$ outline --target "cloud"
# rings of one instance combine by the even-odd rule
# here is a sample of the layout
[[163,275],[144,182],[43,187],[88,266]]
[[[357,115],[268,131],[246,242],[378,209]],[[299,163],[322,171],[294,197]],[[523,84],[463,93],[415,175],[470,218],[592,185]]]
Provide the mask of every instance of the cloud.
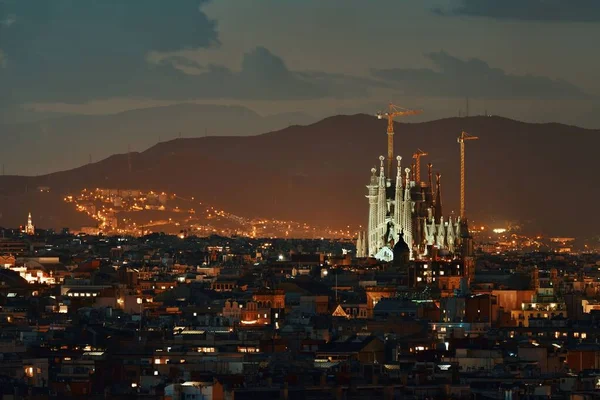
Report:
[[169,2],[162,0],[51,0],[2,0],[0,7],[0,45],[10,62],[3,71],[4,81],[19,91],[14,101],[49,100],[81,101],[90,99],[115,95],[133,79],[146,79],[149,84],[157,72],[148,66],[146,55],[152,51],[175,51],[185,49],[194,49],[218,45],[216,22],[208,18],[201,8],[208,0],[180,0]]
[[392,83],[406,95],[455,97],[460,96],[499,98],[585,98],[586,94],[579,88],[563,80],[531,75],[511,75],[500,69],[491,67],[484,61],[474,58],[465,61],[441,51],[425,55],[434,65],[436,69],[378,69],[372,70],[373,76]]
[[442,15],[460,15],[478,17],[487,17],[497,19],[539,21],[574,22],[600,22],[600,1],[596,0],[474,0],[460,0],[460,5],[449,10],[435,9],[435,12]]
[[[163,86],[137,87],[136,92],[146,90],[144,95],[149,97],[160,96],[172,99],[232,98],[247,100],[297,100],[316,99],[328,97],[337,98],[353,97],[365,95],[371,86],[366,79],[360,79],[338,74],[332,74],[321,72],[299,72],[290,70],[282,59],[265,48],[259,46],[243,55],[240,68],[236,71],[220,65],[202,65],[194,61],[177,56],[153,60],[156,68],[165,76],[169,75],[172,79],[165,80]],[[191,67],[196,73],[187,73]]]
[[[296,100],[365,98],[375,89],[389,88],[391,82],[407,94],[443,96],[546,97],[583,97],[580,89],[566,82],[542,77],[510,75],[477,59],[462,61],[443,52],[428,54],[435,69],[406,69],[374,70],[371,77],[358,77],[319,71],[296,71],[288,67],[281,57],[260,46],[242,55],[239,67],[235,69],[203,62],[201,52],[181,51],[219,47],[217,24],[204,13],[202,7],[210,0],[179,0],[169,2],[162,0],[0,0],[0,85],[6,94],[0,97],[0,107],[7,108],[29,103],[78,103],[121,97],[176,101],[208,99],[259,100]],[[182,54],[201,54],[193,60]]]
[[244,54],[238,72],[220,65],[203,64],[180,55],[160,56],[171,54],[186,54],[181,50],[194,50],[219,46],[216,24],[201,9],[210,0],[180,0],[169,2],[162,0],[0,0],[0,47],[3,51],[2,60],[10,60],[1,71],[0,83],[10,94],[0,99],[0,107],[14,107],[20,104],[50,102],[77,103],[119,97],[141,97],[164,100],[219,99],[226,98],[268,100],[358,96],[366,94],[367,86],[342,75],[291,71],[282,59],[261,46]]

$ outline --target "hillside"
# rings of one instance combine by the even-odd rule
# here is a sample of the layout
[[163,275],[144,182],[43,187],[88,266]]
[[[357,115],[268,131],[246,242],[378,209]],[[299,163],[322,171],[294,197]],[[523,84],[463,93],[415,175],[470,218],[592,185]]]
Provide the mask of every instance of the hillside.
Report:
[[[38,217],[36,222],[43,227],[45,216],[53,216],[46,222],[55,226],[77,226],[73,210],[49,200],[85,187],[133,188],[163,190],[195,197],[239,215],[288,219],[338,227],[366,224],[367,201],[364,197],[370,169],[378,163],[377,157],[386,151],[385,121],[364,115],[331,117],[309,126],[292,126],[285,129],[256,136],[178,139],[158,144],[140,153],[131,153],[131,173],[127,154],[115,155],[99,162],[71,170],[38,177],[0,177],[0,225],[11,226],[22,224],[28,206]],[[403,156],[405,167],[416,147],[429,152],[422,163],[433,162],[434,170],[442,172],[445,215],[458,208],[459,169],[459,150],[456,138],[462,129],[480,137],[479,141],[469,142],[467,146],[467,209],[472,220],[486,222],[516,220],[526,223],[528,228],[556,235],[588,235],[600,233],[600,217],[593,207],[600,192],[592,165],[600,140],[599,131],[557,124],[529,124],[498,117],[472,117],[447,119],[415,124],[396,124],[396,151]],[[32,191],[41,184],[52,188],[47,201],[30,202]]]
[[[94,162],[119,152],[126,152],[128,148],[134,151],[144,150],[160,141],[167,141],[180,137],[193,137],[231,135],[252,135],[286,127],[292,124],[304,124],[316,121],[313,117],[300,113],[286,113],[267,116],[262,116],[247,108],[239,106],[185,104],[140,109],[105,115],[76,115],[57,117],[34,122],[11,124],[0,124],[0,135],[3,139],[3,145],[0,149],[0,157],[7,173],[18,171],[25,171],[24,175],[37,175],[42,171],[67,170],[89,162],[90,156]],[[23,163],[24,156],[28,158],[27,163]]]

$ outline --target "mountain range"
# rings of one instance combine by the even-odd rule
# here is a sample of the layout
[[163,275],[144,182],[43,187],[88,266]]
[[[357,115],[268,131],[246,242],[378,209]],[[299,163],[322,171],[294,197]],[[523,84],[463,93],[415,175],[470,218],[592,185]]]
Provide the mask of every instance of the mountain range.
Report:
[[[138,151],[145,149],[159,142],[181,137],[221,136],[226,135],[254,135],[286,127],[293,124],[307,124],[317,121],[315,117],[299,112],[292,112],[263,116],[250,109],[240,106],[231,106],[185,103],[173,105],[130,110],[115,114],[95,115],[67,115],[28,122],[0,124],[0,136],[4,142],[0,152],[2,163],[8,174],[18,170],[20,174],[35,175],[49,171],[67,170],[89,162],[103,159],[117,152]],[[22,162],[26,156],[27,162]]]
[[[358,114],[350,116],[334,116],[309,125],[295,125],[259,135],[219,136],[174,139],[156,144],[144,151],[117,155],[73,169],[34,177],[0,176],[0,225],[13,226],[25,223],[27,211],[34,211],[34,221],[41,227],[77,226],[90,221],[61,202],[62,196],[85,188],[100,187],[162,190],[192,196],[236,214],[251,217],[258,216],[300,221],[319,226],[342,227],[367,224],[367,200],[365,196],[371,168],[379,164],[378,156],[386,153],[386,122],[371,116]],[[395,123],[395,149],[403,158],[403,166],[410,165],[414,151],[419,148],[429,153],[422,161],[422,172],[429,161],[441,173],[444,215],[458,213],[460,159],[457,138],[462,130],[480,138],[466,143],[467,213],[473,223],[506,225],[507,221],[516,221],[530,231],[551,235],[586,236],[600,234],[600,215],[595,206],[600,196],[600,191],[594,167],[600,142],[600,131],[559,124],[530,124],[499,117],[452,118],[420,123]],[[70,148],[53,155],[57,159],[70,156]],[[38,186],[50,186],[50,193],[35,191]],[[120,127],[121,135],[128,130],[125,125]]]

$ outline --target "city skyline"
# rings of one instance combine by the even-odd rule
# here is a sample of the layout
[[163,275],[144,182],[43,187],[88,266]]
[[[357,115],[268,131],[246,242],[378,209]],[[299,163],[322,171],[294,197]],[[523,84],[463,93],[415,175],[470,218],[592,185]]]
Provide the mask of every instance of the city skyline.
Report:
[[594,205],[600,195],[595,162],[600,144],[600,54],[595,50],[600,31],[600,0],[0,0],[0,399],[289,400],[473,400],[526,399],[589,400],[600,396],[600,215]]

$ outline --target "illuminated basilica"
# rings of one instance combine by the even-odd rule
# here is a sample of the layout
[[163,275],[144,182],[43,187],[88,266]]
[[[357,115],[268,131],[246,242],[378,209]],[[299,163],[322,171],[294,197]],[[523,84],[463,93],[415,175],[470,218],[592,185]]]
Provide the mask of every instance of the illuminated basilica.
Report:
[[359,233],[357,243],[357,257],[373,257],[381,261],[392,262],[394,255],[394,246],[403,239],[410,252],[410,259],[423,259],[435,256],[451,256],[459,251],[463,238],[467,234],[466,225],[462,223],[459,217],[443,218],[441,176],[437,174],[434,188],[432,172],[432,165],[428,163],[428,182],[416,182],[415,166],[402,170],[400,156],[396,157],[397,165],[395,178],[385,175],[384,163],[385,158],[381,155],[379,172],[376,168],[372,168],[367,197],[369,206],[368,223],[368,231]]

